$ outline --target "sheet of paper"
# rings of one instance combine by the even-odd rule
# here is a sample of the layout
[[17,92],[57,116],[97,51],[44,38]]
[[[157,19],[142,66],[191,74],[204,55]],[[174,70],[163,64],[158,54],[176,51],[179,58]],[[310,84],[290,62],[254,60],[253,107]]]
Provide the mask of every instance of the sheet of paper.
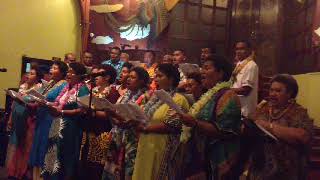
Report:
[[94,97],[93,100],[93,105],[94,105],[96,109],[109,109],[113,110],[115,109],[114,104],[111,103],[111,102],[104,98],[98,98]]
[[5,90],[6,94],[13,98],[14,100],[19,101],[23,103],[26,103],[23,98],[18,92],[11,90]]
[[132,120],[139,121],[143,123],[144,123],[148,122],[149,118],[145,115],[143,110],[137,105],[132,103],[124,104],[119,103],[121,104],[115,104],[116,112],[127,121]]
[[31,96],[35,97],[42,100],[46,100],[46,97],[37,91],[33,89],[27,92],[27,94]]
[[[110,109],[114,110],[115,108],[113,104],[106,99],[102,98],[92,97],[92,103],[91,101],[92,105],[90,106],[94,109],[99,110]],[[89,106],[90,96],[82,96],[84,97],[79,97],[78,99],[78,103],[79,105],[84,107],[89,108]]]
[[257,127],[267,135],[273,139],[277,141],[278,141],[278,138],[276,137],[271,133],[264,128],[258,124],[256,124]]
[[43,79],[41,79],[42,85],[43,86],[47,87],[50,83],[47,81]]
[[174,110],[178,113],[180,114],[184,114],[185,113],[180,106],[175,103],[172,98],[171,95],[167,92],[163,90],[156,90],[154,93],[160,100],[167,104],[170,108]]
[[128,105],[131,110],[133,113],[135,117],[135,120],[138,121],[145,123],[147,123],[149,121],[149,117],[147,117],[147,116],[144,112],[138,105],[133,103],[129,103]]
[[257,135],[262,134],[271,138],[277,141],[278,141],[278,138],[267,130],[261,126],[257,124],[252,120],[248,119],[244,119],[243,121],[242,119],[243,124],[249,129],[255,133],[257,133]]

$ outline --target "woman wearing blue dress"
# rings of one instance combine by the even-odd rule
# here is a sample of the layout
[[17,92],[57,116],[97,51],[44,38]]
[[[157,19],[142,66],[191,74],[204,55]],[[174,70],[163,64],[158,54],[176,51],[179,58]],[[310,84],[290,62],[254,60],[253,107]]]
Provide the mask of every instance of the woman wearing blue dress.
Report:
[[[30,159],[29,163],[32,168],[33,166],[33,179],[35,180],[40,179],[40,169],[44,164],[44,158],[47,151],[48,145],[48,137],[50,128],[52,123],[53,117],[49,112],[48,107],[44,106],[40,106],[37,111],[36,118],[36,124],[35,131]],[[66,75],[68,70],[68,66],[64,62],[60,61],[54,61],[51,67],[50,72],[50,76],[51,80],[50,80],[48,85],[44,86],[39,90],[42,94],[46,96],[46,100],[49,102],[54,102],[62,90],[67,84],[65,80]]]

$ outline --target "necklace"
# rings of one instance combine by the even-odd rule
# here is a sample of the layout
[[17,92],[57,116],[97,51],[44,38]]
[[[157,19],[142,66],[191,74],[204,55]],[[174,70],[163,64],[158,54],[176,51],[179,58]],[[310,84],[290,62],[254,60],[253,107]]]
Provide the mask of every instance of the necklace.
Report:
[[272,112],[274,111],[273,106],[270,106],[269,109],[269,119],[270,121],[277,120],[283,117],[291,108],[294,104],[294,102],[290,102],[292,103],[289,103],[285,109],[281,112],[279,113],[275,113],[278,115],[276,115]]

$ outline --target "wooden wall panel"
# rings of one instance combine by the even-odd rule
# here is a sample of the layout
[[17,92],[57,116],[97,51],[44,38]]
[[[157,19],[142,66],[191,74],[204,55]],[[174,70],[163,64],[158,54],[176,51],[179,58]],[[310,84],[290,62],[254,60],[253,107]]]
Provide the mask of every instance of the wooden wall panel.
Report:
[[[277,72],[277,62],[279,55],[279,49],[281,45],[280,41],[281,39],[281,31],[278,22],[279,15],[281,10],[278,0],[233,0],[233,6],[232,19],[231,44],[233,45],[239,40],[248,40],[253,43],[254,50],[256,54],[256,61],[259,67],[262,74],[269,75],[273,74]],[[234,49],[230,47],[230,54],[234,57]]]
[[[181,48],[185,50],[188,56],[189,61],[199,63],[200,52],[202,47],[216,47],[218,54],[226,55],[226,47],[228,47],[228,43],[230,28],[231,9],[227,7],[228,3],[227,0],[185,0],[178,3],[178,4],[173,10],[170,15],[170,19],[171,23],[169,27],[168,32],[165,36],[166,36],[168,43],[168,47],[173,50]],[[219,1],[219,8],[214,4]]]
[[306,0],[303,4],[296,1],[286,1],[283,5],[284,9],[283,14],[287,15],[282,18],[283,28],[283,40],[282,38],[283,50],[282,59],[279,63],[282,68],[278,71],[284,73],[297,74],[315,71],[316,59],[316,55],[313,51],[312,46],[312,27],[314,10],[315,4],[315,0]]

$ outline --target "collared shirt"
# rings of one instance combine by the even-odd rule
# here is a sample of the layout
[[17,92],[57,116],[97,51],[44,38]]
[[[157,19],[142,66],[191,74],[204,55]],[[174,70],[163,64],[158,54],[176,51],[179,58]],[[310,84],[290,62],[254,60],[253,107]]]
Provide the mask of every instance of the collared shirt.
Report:
[[115,63],[110,59],[111,60],[107,60],[101,63],[101,64],[105,64],[110,65],[115,68],[115,69],[117,72],[117,79],[121,78],[120,77],[120,73],[121,75],[122,68],[124,64],[124,62],[119,60],[116,62]]
[[[245,66],[237,75],[235,80],[232,86],[232,88],[240,88],[246,86],[248,86],[252,88],[251,92],[246,96],[240,95],[238,95],[240,99],[242,115],[246,116],[247,117],[253,114],[255,111],[257,105],[258,97],[258,68],[257,64],[253,61],[249,61]],[[242,61],[237,63],[237,66],[239,66],[243,63],[245,63],[245,60]]]

